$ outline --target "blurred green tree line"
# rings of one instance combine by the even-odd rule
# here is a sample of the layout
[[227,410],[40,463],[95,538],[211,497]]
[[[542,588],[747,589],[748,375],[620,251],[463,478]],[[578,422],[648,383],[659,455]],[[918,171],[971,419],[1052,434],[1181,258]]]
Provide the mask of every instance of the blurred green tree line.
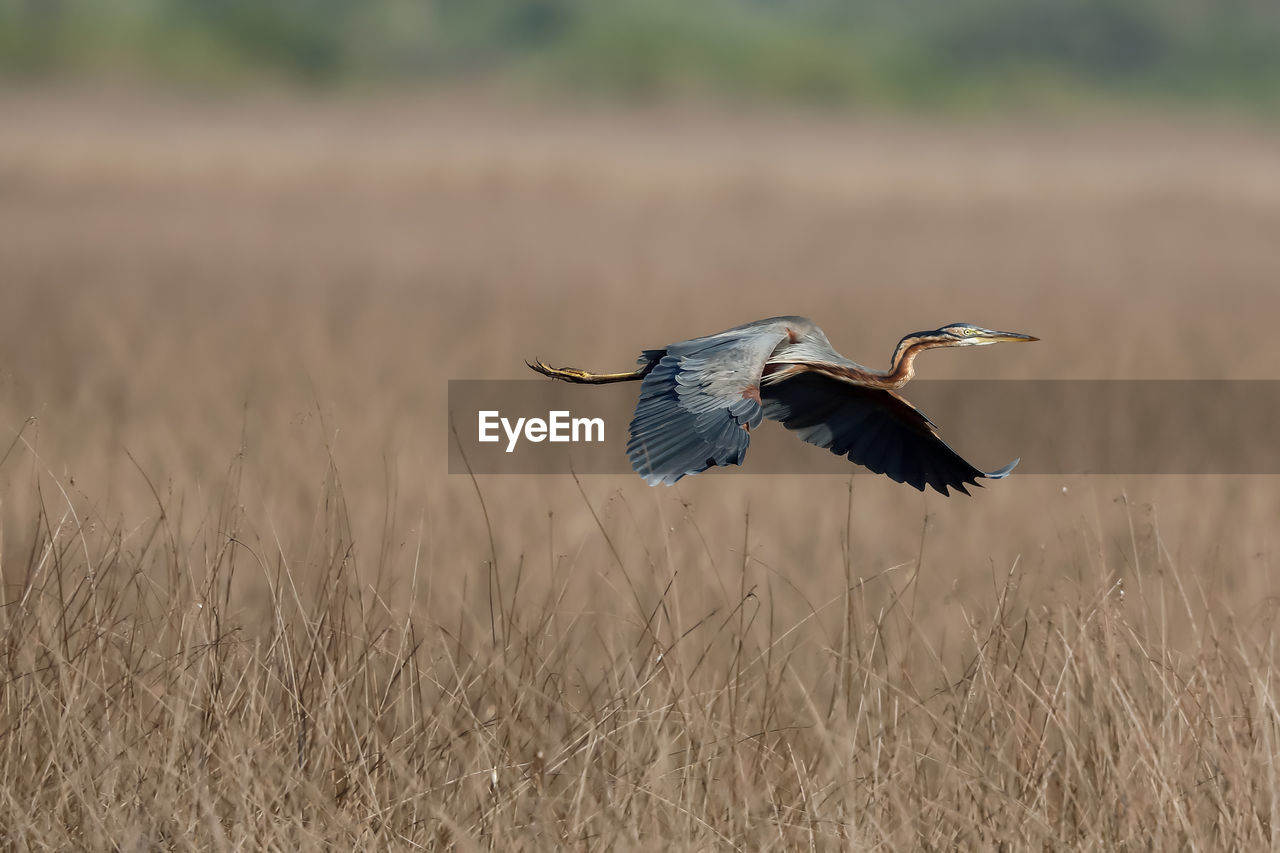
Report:
[[1280,3],[1275,0],[699,0],[136,0],[0,0],[0,72],[9,78],[120,73],[178,83],[235,84],[271,78],[315,86],[374,85],[482,79],[618,97],[657,97],[686,94],[824,102],[951,106],[1145,99],[1175,103],[1227,103],[1271,113],[1280,101]]

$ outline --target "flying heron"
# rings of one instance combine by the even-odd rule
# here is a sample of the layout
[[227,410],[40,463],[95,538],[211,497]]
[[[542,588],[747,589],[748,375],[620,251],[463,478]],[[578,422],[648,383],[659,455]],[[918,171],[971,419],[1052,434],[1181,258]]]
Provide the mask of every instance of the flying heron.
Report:
[[805,317],[785,316],[756,321],[715,334],[643,351],[635,371],[600,375],[574,368],[553,368],[540,361],[528,365],[543,375],[573,383],[598,384],[642,380],[639,401],[631,425],[627,452],[633,468],[652,485],[669,484],[712,467],[742,463],[749,441],[749,432],[767,417],[796,432],[801,439],[922,491],[927,484],[945,496],[950,486],[968,494],[965,484],[979,485],[978,478],[999,479],[1007,476],[1019,460],[987,473],[968,463],[940,438],[935,425],[897,392],[914,376],[914,360],[925,349],[1039,340],[1031,335],[996,331],[961,322],[905,336],[896,346],[888,372],[868,369],[838,354],[819,327]]

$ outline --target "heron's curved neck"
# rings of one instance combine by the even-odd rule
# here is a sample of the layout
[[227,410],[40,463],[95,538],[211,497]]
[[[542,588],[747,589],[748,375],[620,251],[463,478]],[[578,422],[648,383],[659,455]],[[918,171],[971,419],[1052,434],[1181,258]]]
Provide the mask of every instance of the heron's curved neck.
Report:
[[878,385],[889,390],[898,390],[914,377],[914,360],[922,352],[928,349],[946,345],[944,341],[916,336],[908,336],[900,341],[896,348],[888,371],[874,374]]
[[951,345],[948,340],[922,334],[904,337],[896,347],[889,370],[885,371],[870,370],[849,362],[838,364],[825,364],[791,365],[791,370],[775,373],[774,377],[781,377],[804,369],[813,370],[860,386],[893,391],[900,389],[914,376],[914,359],[923,351],[932,348]]

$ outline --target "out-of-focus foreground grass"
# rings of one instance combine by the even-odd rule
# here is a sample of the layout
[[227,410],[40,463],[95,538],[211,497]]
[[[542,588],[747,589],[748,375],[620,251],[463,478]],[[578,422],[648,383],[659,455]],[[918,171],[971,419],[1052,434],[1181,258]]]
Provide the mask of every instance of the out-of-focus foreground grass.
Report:
[[656,490],[631,477],[472,478],[445,474],[445,379],[523,377],[525,357],[618,370],[644,348],[783,312],[814,316],[846,355],[879,366],[901,333],[960,319],[1039,334],[1036,346],[931,354],[919,366],[930,377],[1274,378],[1280,151],[1265,131],[1140,124],[1091,128],[844,121],[654,110],[638,113],[503,110],[445,98],[344,104],[275,100],[207,103],[6,94],[0,136],[0,424],[8,452],[0,466],[0,823],[19,848],[634,848],[1255,848],[1271,844],[1277,801],[1273,529],[1280,496],[1271,478],[1009,478],[965,499],[923,495],[879,478],[751,477],[714,471]]

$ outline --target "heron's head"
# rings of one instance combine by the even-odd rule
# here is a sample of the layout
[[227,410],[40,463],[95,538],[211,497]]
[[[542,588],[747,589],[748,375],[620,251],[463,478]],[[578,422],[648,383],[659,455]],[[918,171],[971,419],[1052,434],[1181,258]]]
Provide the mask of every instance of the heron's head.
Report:
[[936,330],[919,332],[904,337],[895,349],[890,374],[893,389],[899,387],[914,376],[913,360],[920,353],[928,349],[941,347],[986,345],[1002,342],[1026,342],[1040,340],[1033,336],[1017,333],[997,331],[965,323],[953,323]]
[[932,333],[925,333],[930,337],[935,337],[940,345],[949,346],[974,346],[987,345],[1002,342],[1028,342],[1040,340],[1036,337],[1024,334],[992,330],[966,323],[954,323],[943,327]]

